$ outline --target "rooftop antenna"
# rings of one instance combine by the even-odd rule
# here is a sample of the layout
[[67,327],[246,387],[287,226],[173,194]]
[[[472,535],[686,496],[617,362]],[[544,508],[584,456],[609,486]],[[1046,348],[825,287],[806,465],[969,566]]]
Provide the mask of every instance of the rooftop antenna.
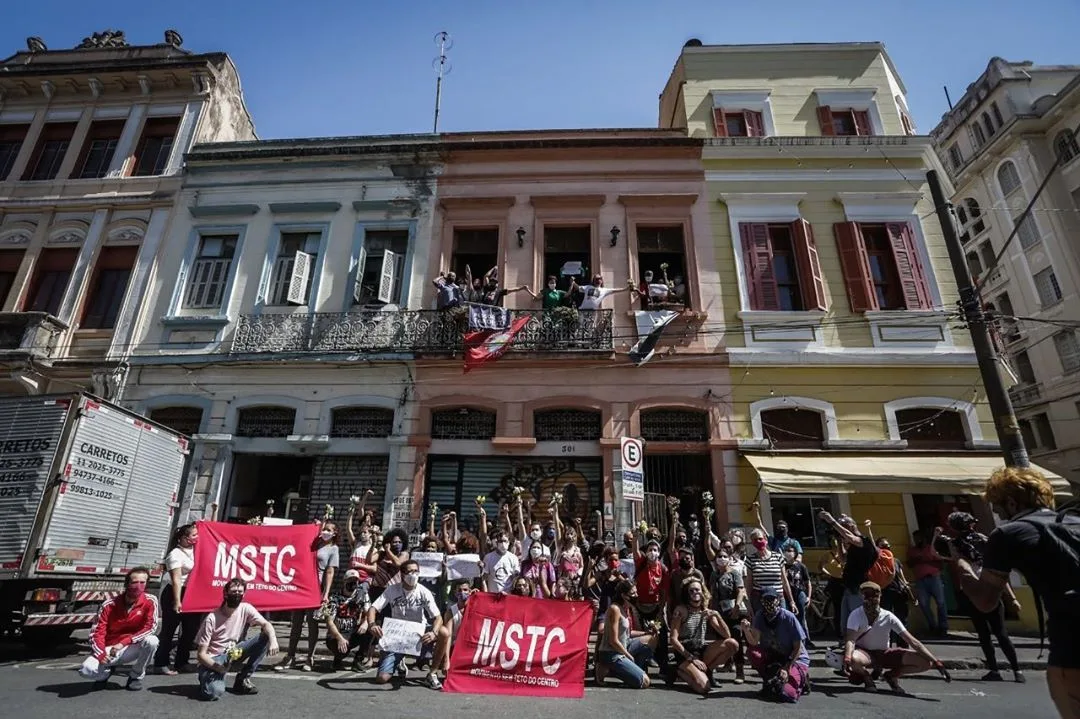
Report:
[[452,66],[448,60],[447,53],[453,46],[453,41],[449,33],[445,31],[441,31],[434,36],[434,42],[439,48],[439,55],[432,61],[432,66],[437,72],[437,78],[433,129],[433,133],[438,133],[438,124],[441,105],[441,90],[444,77],[451,72]]
[[947,86],[943,86],[944,91],[950,111],[954,110],[953,105]]

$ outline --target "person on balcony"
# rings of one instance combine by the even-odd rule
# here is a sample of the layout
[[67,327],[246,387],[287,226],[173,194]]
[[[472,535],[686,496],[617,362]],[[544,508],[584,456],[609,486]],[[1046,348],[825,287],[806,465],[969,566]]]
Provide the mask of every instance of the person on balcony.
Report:
[[546,286],[543,290],[538,293],[533,291],[527,286],[524,287],[525,291],[535,300],[539,299],[543,310],[549,311],[561,306],[569,306],[569,299],[579,288],[576,283],[576,279],[572,277],[568,290],[564,291],[557,289],[558,279],[553,275],[547,277]]
[[450,309],[461,304],[465,301],[463,288],[462,289],[454,272],[444,273],[440,272],[439,276],[432,282],[437,291],[436,298],[436,307],[440,310]]
[[579,308],[583,310],[595,311],[601,309],[601,305],[604,299],[611,295],[623,292],[628,292],[637,290],[632,280],[627,280],[627,286],[620,289],[610,289],[604,287],[604,281],[602,276],[598,274],[593,276],[591,284],[582,286],[579,289],[583,296],[582,296]]

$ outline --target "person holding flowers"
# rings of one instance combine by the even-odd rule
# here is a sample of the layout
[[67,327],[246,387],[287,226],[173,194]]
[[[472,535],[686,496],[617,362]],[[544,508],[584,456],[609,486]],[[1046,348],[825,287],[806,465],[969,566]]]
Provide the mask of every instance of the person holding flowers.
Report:
[[[224,696],[227,676],[233,664],[243,662],[234,682],[234,693],[244,695],[253,695],[259,692],[250,679],[265,656],[274,656],[279,649],[274,627],[252,605],[243,601],[246,587],[245,581],[234,578],[224,585],[223,602],[219,608],[206,616],[196,638],[200,698],[214,702]],[[248,629],[254,626],[260,628],[260,633],[254,637],[244,639]]]

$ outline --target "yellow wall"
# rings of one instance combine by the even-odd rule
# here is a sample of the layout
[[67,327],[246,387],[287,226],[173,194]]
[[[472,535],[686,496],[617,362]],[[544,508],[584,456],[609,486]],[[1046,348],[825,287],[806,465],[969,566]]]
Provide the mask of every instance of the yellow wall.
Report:
[[[751,51],[743,52],[695,50],[682,53],[681,62],[687,79],[683,89],[688,131],[691,136],[712,136],[712,101],[709,93],[714,90],[729,91],[769,89],[777,136],[819,135],[815,89],[851,90],[872,88],[877,90],[877,102],[886,134],[901,136],[904,132],[887,77],[884,57],[877,49],[821,51],[799,51],[797,45],[785,50]],[[661,117],[662,126],[672,126],[668,117]],[[675,92],[678,86],[669,84],[666,93]],[[670,102],[664,96],[661,107]]]

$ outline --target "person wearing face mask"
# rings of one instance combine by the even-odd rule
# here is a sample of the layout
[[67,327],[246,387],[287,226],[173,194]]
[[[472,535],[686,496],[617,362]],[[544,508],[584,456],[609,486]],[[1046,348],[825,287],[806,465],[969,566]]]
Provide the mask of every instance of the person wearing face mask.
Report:
[[619,549],[618,553],[619,559],[629,559],[633,558],[634,533],[631,530],[623,533],[623,546]]
[[806,648],[812,650],[816,648],[809,638],[809,632],[807,624],[807,610],[812,594],[812,582],[807,568],[798,558],[798,554],[794,546],[789,545],[783,550],[784,567],[789,587],[794,600],[795,612],[802,626],[806,641]]
[[766,592],[771,592],[785,599],[789,607],[795,607],[794,599],[784,567],[783,558],[780,554],[769,550],[765,532],[758,527],[751,531],[751,542],[754,552],[746,557],[746,568],[745,583],[752,609],[755,613],[760,610],[762,598]]
[[[369,608],[367,618],[368,630],[376,640],[382,637],[382,629],[377,621],[379,613],[389,606],[392,618],[426,624],[431,623],[431,628],[422,637],[422,645],[431,645],[448,632],[442,627],[442,618],[433,595],[427,588],[419,584],[419,564],[409,559],[401,567],[402,581],[387,588]],[[389,682],[406,656],[388,652],[381,652],[376,679],[377,685]],[[426,678],[429,687],[436,690],[441,689],[441,683],[433,662]]]
[[733,529],[730,533],[730,539],[734,548],[735,552],[733,556],[733,561],[737,560],[741,561],[745,559],[747,552],[747,544],[745,540],[745,536],[743,530],[739,529]]
[[463,615],[468,599],[474,591],[471,586],[470,581],[465,579],[457,579],[450,586],[450,603],[443,615],[443,623],[437,638],[432,666],[432,670],[438,680],[440,672],[443,677],[449,669],[450,654],[453,646],[456,642]]
[[494,532],[491,537],[491,545],[494,549],[485,555],[483,561],[483,575],[487,591],[494,593],[509,593],[512,587],[512,580],[521,571],[521,565],[519,559],[510,549],[509,537],[504,530],[500,529]]
[[986,484],[985,497],[991,508],[1003,522],[989,536],[983,551],[981,572],[968,560],[953,554],[962,591],[978,611],[994,611],[1007,591],[1011,571],[1019,571],[1046,608],[1049,654],[1046,676],[1050,694],[1061,717],[1068,719],[1080,719],[1080,598],[1080,515],[1075,504],[1056,509],[1054,486],[1035,468],[1006,467],[994,472]]
[[[903,623],[891,612],[881,607],[882,588],[874,582],[865,582],[861,586],[862,605],[852,612],[848,620],[843,660],[843,671],[847,673],[852,684],[862,684],[872,692],[877,689],[872,677],[875,671],[884,671],[884,678],[894,692],[904,693],[898,681],[901,676],[923,672],[935,667],[949,682],[951,678],[941,662],[907,630]],[[893,632],[906,641],[911,648],[890,648],[890,636]]]
[[130,666],[126,687],[130,691],[142,690],[147,667],[159,646],[158,637],[153,634],[159,618],[158,598],[145,592],[150,572],[145,567],[130,570],[125,578],[125,591],[106,600],[100,607],[90,632],[89,640],[91,655],[84,660],[79,670],[80,675],[95,682],[95,689],[104,689],[115,668]]
[[529,580],[534,588],[533,597],[538,598],[548,598],[552,596],[556,579],[556,572],[549,556],[545,555],[542,546],[539,542],[533,542],[529,548],[527,556],[521,564],[520,571],[521,576]]
[[805,647],[802,628],[794,614],[782,607],[780,595],[775,589],[766,589],[761,596],[761,609],[756,613],[752,622],[743,618],[741,627],[750,648],[748,655],[751,666],[763,679],[762,695],[773,700],[794,703],[804,694],[809,693],[809,675],[810,659]]
[[666,610],[670,588],[670,572],[661,559],[661,546],[655,538],[647,541],[644,554],[637,549],[637,538],[635,534],[635,582],[637,597],[637,607],[640,619],[657,627],[657,641],[655,647],[655,658],[661,673],[669,683],[674,681],[674,674],[669,671],[668,650],[668,634]]
[[650,684],[647,668],[659,645],[659,638],[655,625],[635,626],[635,605],[638,601],[637,587],[629,580],[621,580],[615,590],[616,598],[605,614],[605,628],[601,634],[597,653],[595,676],[598,685],[602,685],[609,674],[614,675],[627,687],[641,689],[648,688]]
[[333,666],[334,671],[343,670],[345,660],[354,649],[360,648],[352,667],[355,672],[360,669],[360,656],[366,653],[367,626],[359,622],[365,617],[368,606],[366,589],[361,588],[359,571],[351,569],[344,573],[343,594],[332,594],[325,613],[328,633],[326,641],[326,646],[334,657]]
[[801,563],[803,556],[803,549],[801,543],[795,538],[790,536],[790,532],[789,527],[786,521],[781,520],[775,524],[775,535],[769,538],[770,550],[783,554],[790,548],[794,549],[796,554],[796,559]]
[[[677,674],[694,691],[700,694],[706,694],[710,691],[712,671],[732,659],[739,650],[739,642],[732,638],[727,626],[721,619],[718,613],[709,608],[710,598],[702,579],[692,576],[681,582],[680,603],[672,613],[671,628],[671,647],[678,661]],[[708,642],[709,633],[720,638]]]
[[713,608],[718,611],[730,634],[738,643],[738,650],[733,658],[736,676],[735,684],[744,684],[745,639],[742,634],[740,623],[745,616],[745,587],[741,564],[737,565],[732,562],[733,546],[726,539],[718,553],[713,558],[712,590]]
[[868,538],[860,533],[854,519],[846,515],[841,515],[837,520],[829,512],[822,510],[819,514],[819,519],[827,524],[837,533],[843,546],[845,559],[842,577],[845,591],[841,603],[841,625],[846,627],[849,614],[861,605],[861,596],[859,592],[859,586],[868,579],[868,573],[878,560],[877,546]]
[[[314,611],[293,611],[291,619],[290,635],[286,656],[274,667],[274,671],[284,671],[294,667],[296,660],[296,654],[304,628],[306,623],[308,638],[308,652],[305,662],[299,666],[301,671],[312,672],[314,659],[319,640],[319,624],[324,614],[323,608]],[[319,536],[316,542],[316,561],[321,591],[321,607],[327,606],[335,573],[339,566],[339,549],[336,543],[338,529],[333,521],[324,521],[321,526]]]
[[382,539],[382,548],[379,552],[376,562],[376,572],[372,581],[369,594],[372,600],[376,599],[387,587],[400,581],[399,577],[400,567],[410,558],[407,548],[408,536],[402,528],[396,528],[387,532]]
[[[194,556],[198,535],[196,524],[186,524],[177,529],[164,562],[165,572],[163,576],[159,605],[162,613],[158,650],[154,658],[154,673],[170,676],[195,670],[190,661],[194,640],[205,614],[192,612],[180,613],[187,577],[194,568]],[[176,656],[172,669],[168,665],[178,628],[179,639],[176,643]]]
[[570,286],[568,291],[562,291],[557,289],[558,278],[553,275],[546,277],[545,288],[538,293],[533,292],[527,285],[524,289],[534,300],[540,299],[543,310],[549,311],[561,306],[565,306],[569,303],[569,298],[577,290],[576,279],[572,277]]
[[[223,603],[218,609],[206,616],[196,640],[198,650],[200,699],[215,701],[224,696],[227,675],[231,665],[242,663],[234,684],[233,692],[242,695],[253,695],[259,692],[249,678],[255,673],[264,657],[276,655],[279,647],[274,628],[251,604],[244,602],[245,584],[243,580],[233,578],[223,587]],[[249,628],[259,626],[260,634],[245,639]],[[238,656],[229,656],[238,651]]]
[[[682,587],[685,580],[695,578],[704,582],[704,574],[696,568],[693,548],[687,544],[683,544],[677,551],[677,560],[675,568],[670,571],[670,587]],[[675,609],[681,597],[677,591],[671,591],[668,596],[667,609],[669,617]]]

